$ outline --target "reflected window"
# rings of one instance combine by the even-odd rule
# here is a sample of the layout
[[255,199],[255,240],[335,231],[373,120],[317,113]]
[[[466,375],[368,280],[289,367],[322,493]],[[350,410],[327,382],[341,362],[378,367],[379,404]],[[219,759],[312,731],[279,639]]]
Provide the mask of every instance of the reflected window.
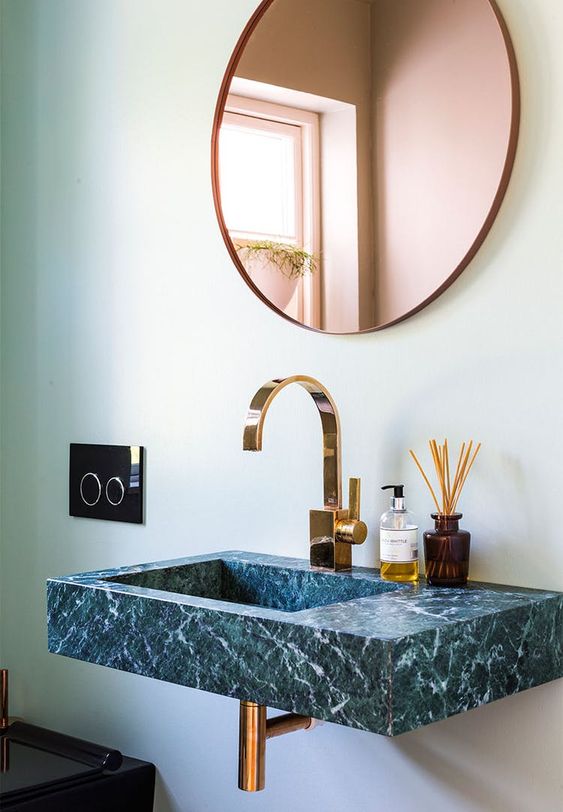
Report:
[[[241,261],[253,281],[278,308],[291,317],[314,326],[320,326],[320,245],[321,221],[319,201],[319,115],[315,112],[255,98],[229,95],[220,132],[219,151],[222,209],[226,224]],[[299,252],[304,252],[311,260],[302,261]]]
[[302,208],[302,149],[301,128],[291,125],[245,115],[226,113],[221,131],[220,153],[221,157],[221,182],[222,202],[226,223],[233,238],[252,239],[261,237],[282,242],[291,242],[295,244],[301,241],[303,230],[299,215]]

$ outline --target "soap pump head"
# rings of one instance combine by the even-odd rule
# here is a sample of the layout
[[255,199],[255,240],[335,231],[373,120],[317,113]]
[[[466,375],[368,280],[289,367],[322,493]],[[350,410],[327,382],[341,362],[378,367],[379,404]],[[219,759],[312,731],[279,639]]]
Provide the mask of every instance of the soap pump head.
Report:
[[391,510],[403,511],[405,510],[404,485],[387,485],[382,487],[382,490],[393,489],[394,494],[391,500]]

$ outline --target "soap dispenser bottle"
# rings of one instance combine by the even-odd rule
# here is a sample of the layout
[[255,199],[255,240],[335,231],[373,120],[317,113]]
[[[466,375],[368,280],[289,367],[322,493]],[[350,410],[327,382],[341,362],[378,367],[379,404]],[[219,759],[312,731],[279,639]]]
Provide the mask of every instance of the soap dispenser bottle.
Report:
[[382,514],[380,522],[380,547],[381,575],[383,579],[401,582],[417,581],[419,575],[418,528],[414,520],[413,514],[405,509],[404,485],[386,485],[381,490],[393,489],[393,495],[391,499],[390,510]]

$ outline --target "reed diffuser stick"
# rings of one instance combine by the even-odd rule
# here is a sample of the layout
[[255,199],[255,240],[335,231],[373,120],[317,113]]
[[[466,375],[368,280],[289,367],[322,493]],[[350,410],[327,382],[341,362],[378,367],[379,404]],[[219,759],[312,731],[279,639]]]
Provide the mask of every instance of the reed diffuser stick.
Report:
[[472,449],[473,445],[473,441],[470,441],[464,452],[459,471],[457,486],[453,494],[452,504],[456,503],[461,492],[462,483],[463,483],[468,462]]
[[436,506],[437,511],[439,514],[440,510],[436,496],[428,478],[423,469],[414,452],[411,449],[409,452],[417,466],[427,485]]
[[442,475],[442,463],[439,449],[435,440],[431,440],[429,445],[432,454],[439,486],[442,496],[442,512],[445,512],[445,488]]
[[459,489],[459,493],[453,504],[452,512],[455,512],[456,510],[458,500],[466,480],[473,465],[479,451],[481,447],[481,443],[479,443],[476,448],[472,458],[467,468],[467,470],[462,481]]
[[450,468],[449,461],[449,454],[448,441],[446,437],[444,444],[444,450],[446,473],[446,478],[448,498],[451,494]]
[[431,484],[430,479],[424,470],[414,451],[410,449],[409,453],[417,466],[429,490],[439,515],[443,516],[455,513],[462,491],[482,444],[478,443],[474,449],[474,441],[463,442],[460,448],[454,475],[452,480],[449,456],[450,452],[447,438],[445,438],[444,443],[439,445],[435,439],[429,440],[429,447],[435,470],[438,487],[441,498],[441,505]]
[[466,445],[464,441],[461,446],[456,467],[456,473],[454,477],[454,481],[452,491],[455,494],[457,488],[459,477],[460,468],[464,453]]

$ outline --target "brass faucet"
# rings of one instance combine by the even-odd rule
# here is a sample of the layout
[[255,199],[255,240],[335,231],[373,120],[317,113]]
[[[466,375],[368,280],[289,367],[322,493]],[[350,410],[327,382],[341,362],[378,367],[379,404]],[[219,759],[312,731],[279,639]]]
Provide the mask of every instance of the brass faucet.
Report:
[[321,418],[323,437],[323,477],[324,509],[310,511],[310,564],[312,569],[339,571],[352,569],[352,544],[363,544],[367,536],[367,526],[360,518],[360,478],[349,479],[349,509],[342,509],[340,426],[337,408],[330,394],[320,382],[308,376],[297,375],[267,382],[258,390],[251,401],[245,422],[243,441],[244,450],[261,451],[264,420],[271,403],[280,391],[292,383],[298,383],[312,396]]

